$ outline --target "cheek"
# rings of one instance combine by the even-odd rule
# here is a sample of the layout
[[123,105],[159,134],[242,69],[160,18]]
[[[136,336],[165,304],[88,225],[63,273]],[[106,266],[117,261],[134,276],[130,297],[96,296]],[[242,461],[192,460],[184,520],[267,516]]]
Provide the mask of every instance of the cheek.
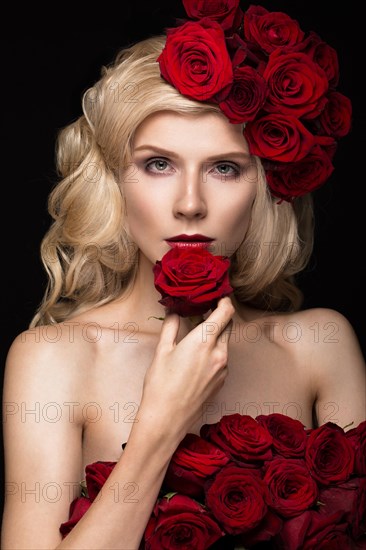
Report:
[[148,234],[155,228],[158,227],[158,223],[161,218],[161,210],[158,206],[159,202],[156,197],[149,196],[149,194],[140,192],[140,190],[136,189],[131,190],[127,189],[125,194],[126,200],[126,216],[127,226],[131,236],[143,233]]
[[251,209],[249,209],[243,213],[239,214],[236,219],[233,216],[233,229],[232,233],[233,239],[238,246],[241,244],[245,237],[250,223],[251,215]]
[[139,196],[135,189],[125,188],[124,191],[125,196],[126,214],[126,227],[130,236],[134,237],[140,226],[141,230],[146,218],[144,210],[146,205],[142,202]]
[[126,213],[128,218],[132,219],[137,216],[138,217],[142,217],[142,213],[146,205],[146,200],[147,199],[143,200],[143,195],[139,181],[134,182],[130,182],[124,185],[123,189],[123,193],[125,198],[126,208]]
[[225,201],[225,210],[227,218],[230,222],[234,231],[236,227],[240,230],[248,225],[249,221],[250,221],[252,209],[255,197],[255,192],[247,192],[241,196],[238,194],[229,201]]
[[255,196],[255,192],[249,196],[251,197],[246,196],[244,200],[240,200],[240,197],[237,201],[226,204],[227,208],[225,214],[226,224],[225,222],[227,236],[225,237],[228,242],[227,247],[233,254],[243,241],[246,235],[250,223],[253,204]]

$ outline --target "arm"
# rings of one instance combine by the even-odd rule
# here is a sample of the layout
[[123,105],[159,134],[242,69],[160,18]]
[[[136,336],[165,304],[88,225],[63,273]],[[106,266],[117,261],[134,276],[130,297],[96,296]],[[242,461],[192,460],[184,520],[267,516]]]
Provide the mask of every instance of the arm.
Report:
[[18,336],[9,350],[5,370],[3,399],[5,470],[5,503],[2,530],[2,549],[25,548],[55,548],[61,539],[58,532],[59,522],[67,518],[70,503],[83,476],[81,469],[81,451],[82,421],[78,416],[70,417],[64,403],[75,402],[78,391],[70,388],[77,386],[77,379],[66,366],[65,355],[58,345],[45,342],[40,336],[40,331],[29,331]]
[[355,427],[362,421],[366,419],[366,370],[365,363],[355,332],[346,318],[336,311],[328,309],[318,309],[313,312],[317,316],[318,326],[332,329],[332,336],[329,329],[320,337],[318,343],[311,343],[313,360],[312,369],[314,385],[316,392],[316,413],[319,426],[328,421],[334,422],[342,427]]
[[[171,456],[190,426],[200,416],[202,402],[222,386],[226,377],[227,343],[220,335],[221,331],[202,342],[200,326],[193,330],[177,345],[175,341],[179,326],[179,318],[173,314],[164,321],[160,340],[152,363],[145,376],[141,405],[124,452],[108,479],[108,484],[80,521],[62,542],[59,532],[59,525],[67,519],[71,499],[64,487],[76,486],[83,476],[81,469],[82,443],[81,419],[67,420],[54,423],[47,422],[42,413],[36,420],[22,421],[21,415],[7,414],[4,433],[6,481],[11,490],[6,497],[2,534],[2,549],[81,549],[137,549],[158,494]],[[17,339],[9,353],[4,384],[4,405],[25,403],[62,403],[80,400],[80,388],[74,391],[75,381],[69,374],[64,355],[62,362],[53,344],[24,345]],[[225,298],[208,319],[219,327],[227,326],[234,312],[229,300]],[[38,483],[40,499],[22,492],[21,488],[35,488]],[[131,481],[137,489],[136,503],[129,500]],[[50,484],[61,489],[61,493],[55,497]],[[161,396],[161,389],[164,384],[164,402]],[[116,498],[116,487],[122,488],[117,493],[120,498]],[[182,387],[187,388],[182,399]],[[170,421],[174,414],[174,426]]]

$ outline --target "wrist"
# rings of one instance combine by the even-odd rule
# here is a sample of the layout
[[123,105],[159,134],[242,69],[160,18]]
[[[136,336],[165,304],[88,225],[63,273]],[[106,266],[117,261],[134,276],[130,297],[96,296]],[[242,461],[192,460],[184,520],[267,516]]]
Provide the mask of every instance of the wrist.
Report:
[[[151,447],[152,452],[157,451],[162,452],[169,456],[173,453],[184,436],[181,432],[176,429],[176,425],[172,424],[172,422],[168,420],[167,415],[157,414],[155,409],[146,409],[140,407],[135,419],[128,441],[139,442],[140,445]],[[126,448],[127,441],[123,444]]]

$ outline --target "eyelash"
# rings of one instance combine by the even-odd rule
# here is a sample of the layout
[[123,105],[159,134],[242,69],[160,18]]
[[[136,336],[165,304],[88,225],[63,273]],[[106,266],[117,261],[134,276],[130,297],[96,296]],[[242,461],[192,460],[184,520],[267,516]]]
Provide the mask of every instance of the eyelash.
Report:
[[[238,177],[241,171],[239,166],[234,163],[228,162],[220,162],[215,165],[215,169],[221,166],[226,166],[230,167],[234,172],[230,174],[219,173],[219,176],[229,179],[230,178]],[[158,170],[155,172],[150,169],[150,165],[151,165],[159,161],[165,162],[169,166],[169,161],[162,157],[153,158],[148,160],[145,164],[145,169],[149,172],[153,174],[164,174],[165,170],[161,171]]]
[[[164,162],[168,164],[168,162],[166,159],[162,158],[151,158],[153,159],[149,159],[145,164],[145,167],[148,172],[151,172],[150,167],[149,169],[150,165],[151,165],[158,162]],[[157,170],[157,172],[152,172],[155,173],[162,173],[161,171]]]

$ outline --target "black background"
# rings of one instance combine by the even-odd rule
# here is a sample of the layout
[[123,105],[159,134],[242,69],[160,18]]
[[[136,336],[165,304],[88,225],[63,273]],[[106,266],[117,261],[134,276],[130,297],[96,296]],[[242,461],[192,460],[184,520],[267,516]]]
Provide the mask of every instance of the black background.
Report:
[[[47,196],[56,179],[54,163],[54,148],[57,131],[81,114],[80,99],[83,91],[98,79],[101,66],[110,62],[118,49],[132,42],[163,31],[165,27],[174,24],[174,17],[185,16],[181,1],[137,1],[123,3],[103,3],[96,9],[85,4],[79,8],[86,12],[82,15],[75,13],[75,7],[53,3],[52,11],[9,7],[9,12],[3,23],[9,30],[9,38],[3,39],[1,68],[3,100],[1,117],[3,125],[3,157],[1,174],[2,232],[2,267],[1,364],[3,368],[7,350],[14,337],[27,326],[43,294],[46,280],[39,257],[40,241],[50,222],[47,212]],[[363,350],[366,355],[366,337],[364,329],[365,233],[365,121],[364,107],[365,87],[361,82],[365,64],[362,21],[354,0],[346,3],[314,0],[266,0],[260,3],[269,10],[284,11],[299,21],[303,31],[313,30],[338,51],[341,73],[338,90],[351,98],[353,105],[353,125],[351,133],[340,141],[334,163],[336,169],[327,184],[315,193],[316,243],[310,264],[299,280],[305,295],[304,307],[328,307],[342,312],[353,325]],[[242,9],[246,9],[247,3],[241,2]]]

